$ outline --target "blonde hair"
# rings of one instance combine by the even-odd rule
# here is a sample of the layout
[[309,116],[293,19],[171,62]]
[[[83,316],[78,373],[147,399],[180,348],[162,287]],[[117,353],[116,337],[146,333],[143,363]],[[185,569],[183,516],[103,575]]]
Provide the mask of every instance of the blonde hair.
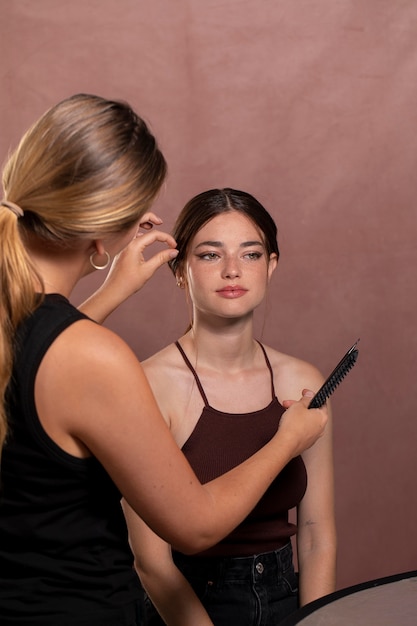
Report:
[[35,277],[42,283],[31,262],[24,245],[25,234],[32,233],[41,241],[60,248],[75,246],[80,239],[97,238],[127,230],[148,210],[166,177],[166,163],[154,137],[143,120],[125,103],[86,94],[78,94],[59,103],[47,111],[25,134],[6,164],[3,173],[4,199],[23,209],[23,217],[19,217],[4,205],[0,205],[0,451],[7,434],[6,394],[12,371],[14,337],[18,324],[32,312],[39,302],[39,295],[35,291]]

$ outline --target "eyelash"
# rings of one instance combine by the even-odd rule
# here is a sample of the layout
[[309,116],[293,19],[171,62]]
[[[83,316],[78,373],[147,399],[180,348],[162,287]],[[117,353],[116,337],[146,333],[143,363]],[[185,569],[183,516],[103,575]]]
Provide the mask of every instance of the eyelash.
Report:
[[213,252],[206,252],[208,253],[204,253],[197,255],[200,260],[213,260],[220,257],[215,253]]
[[[205,252],[207,253],[202,253],[198,255],[199,259],[204,261],[206,260],[211,261],[220,258],[220,254],[219,256],[216,252]],[[248,252],[244,254],[244,258],[248,256],[250,261],[255,261],[261,258],[264,255],[260,252]]]
[[250,258],[250,260],[257,260],[259,259],[264,255],[260,252],[249,252],[244,256],[249,256]]

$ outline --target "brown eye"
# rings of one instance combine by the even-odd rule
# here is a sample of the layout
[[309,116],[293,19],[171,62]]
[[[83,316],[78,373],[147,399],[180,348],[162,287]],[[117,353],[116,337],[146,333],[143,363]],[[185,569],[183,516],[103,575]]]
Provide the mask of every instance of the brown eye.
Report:
[[199,254],[198,257],[199,259],[204,260],[214,260],[220,257],[214,252],[206,252],[208,253]]
[[256,252],[249,252],[244,256],[250,260],[257,260],[262,257],[262,253]]

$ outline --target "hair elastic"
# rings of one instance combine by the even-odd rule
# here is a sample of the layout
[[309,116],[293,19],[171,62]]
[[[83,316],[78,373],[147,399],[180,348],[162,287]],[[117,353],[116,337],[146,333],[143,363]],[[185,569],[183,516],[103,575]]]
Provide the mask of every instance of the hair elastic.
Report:
[[7,208],[13,212],[18,218],[23,217],[24,213],[20,206],[10,201],[5,200],[1,200],[0,205],[1,205]]

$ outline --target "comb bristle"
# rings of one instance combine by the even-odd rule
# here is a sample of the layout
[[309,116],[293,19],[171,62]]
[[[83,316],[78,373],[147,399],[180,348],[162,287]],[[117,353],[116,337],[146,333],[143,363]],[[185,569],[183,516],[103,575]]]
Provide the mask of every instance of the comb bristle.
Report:
[[337,387],[342,381],[346,375],[352,368],[356,361],[358,356],[358,350],[354,348],[356,343],[345,355],[311,401],[308,408],[319,408],[324,405],[327,400]]

